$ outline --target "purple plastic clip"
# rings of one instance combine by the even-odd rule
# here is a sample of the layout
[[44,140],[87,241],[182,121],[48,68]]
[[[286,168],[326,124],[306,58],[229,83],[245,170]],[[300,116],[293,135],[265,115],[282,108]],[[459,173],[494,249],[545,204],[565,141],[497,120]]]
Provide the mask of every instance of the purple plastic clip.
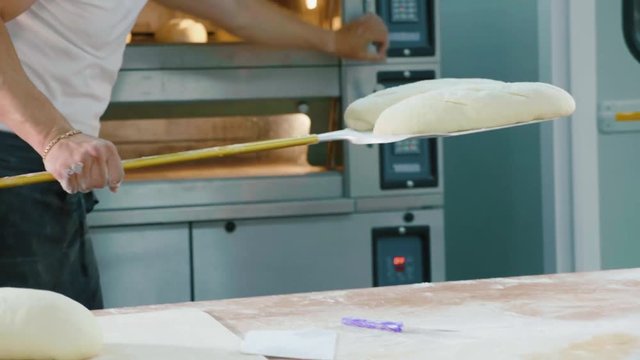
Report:
[[398,333],[403,331],[403,322],[383,321],[374,321],[363,319],[348,317],[343,317],[342,320],[342,325],[364,328],[381,330],[386,331],[394,332]]

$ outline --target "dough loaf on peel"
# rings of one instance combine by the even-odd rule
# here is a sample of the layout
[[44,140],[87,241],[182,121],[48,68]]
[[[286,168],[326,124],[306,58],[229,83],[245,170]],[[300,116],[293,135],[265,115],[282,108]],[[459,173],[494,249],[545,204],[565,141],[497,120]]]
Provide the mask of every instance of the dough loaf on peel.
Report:
[[394,104],[383,111],[377,119],[373,132],[378,135],[435,134],[496,127],[530,121],[556,118],[571,115],[575,109],[575,102],[572,96],[562,89],[545,83],[503,83],[452,87],[412,96]]
[[93,314],[82,305],[62,295],[52,292],[32,289],[0,288],[0,359],[13,360],[77,360],[90,358],[98,354],[102,347],[103,338],[101,329]]
[[449,78],[445,79],[425,80],[389,88],[374,93],[370,95],[355,101],[346,108],[345,115],[345,121],[348,127],[360,131],[371,131],[381,113],[389,107],[401,101],[413,96],[452,87],[464,86],[500,84],[504,84],[503,82],[486,79],[462,79]]

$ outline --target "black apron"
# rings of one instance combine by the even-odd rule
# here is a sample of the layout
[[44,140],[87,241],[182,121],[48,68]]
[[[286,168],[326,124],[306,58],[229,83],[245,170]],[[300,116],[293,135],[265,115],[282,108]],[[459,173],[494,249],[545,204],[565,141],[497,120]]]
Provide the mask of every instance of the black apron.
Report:
[[[81,303],[90,309],[99,309],[103,307],[101,290],[96,261],[86,222],[86,214],[92,210],[97,201],[92,193],[71,195],[66,193],[57,182],[47,183],[0,190],[0,287],[18,287],[51,290],[67,296]],[[0,131],[0,177],[43,171],[42,159],[29,145],[13,134]]]

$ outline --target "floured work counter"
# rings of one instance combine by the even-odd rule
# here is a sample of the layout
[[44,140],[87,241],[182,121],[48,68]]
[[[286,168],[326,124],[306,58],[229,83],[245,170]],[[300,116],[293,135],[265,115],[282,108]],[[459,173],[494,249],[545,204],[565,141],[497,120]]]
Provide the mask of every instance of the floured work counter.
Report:
[[[198,309],[208,314],[240,338],[252,330],[290,330],[311,328],[335,331],[338,335],[335,359],[634,359],[640,355],[640,269],[453,282],[288,295],[103,310],[96,313],[104,323],[105,319],[144,313],[150,316],[168,309]],[[344,316],[403,322],[403,331],[397,333],[372,329],[343,326],[340,321]],[[229,359],[241,359],[238,348],[229,352]],[[205,348],[214,341],[207,338],[201,345]],[[106,334],[107,343],[104,351],[109,351],[110,334]],[[158,327],[151,331],[162,333],[165,329]]]

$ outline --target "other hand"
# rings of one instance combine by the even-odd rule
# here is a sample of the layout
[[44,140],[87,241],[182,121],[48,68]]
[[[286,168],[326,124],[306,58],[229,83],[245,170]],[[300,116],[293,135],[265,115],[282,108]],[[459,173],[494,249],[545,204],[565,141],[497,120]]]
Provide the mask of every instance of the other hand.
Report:
[[[345,25],[339,30],[335,32],[335,52],[337,56],[360,60],[378,61],[386,59],[386,52],[389,45],[388,30],[382,19],[375,14],[369,13]],[[369,51],[370,44],[375,45],[377,51],[374,53]]]
[[124,171],[116,148],[111,142],[84,134],[79,134],[61,140],[51,148],[44,161],[45,167],[60,183],[65,191],[72,194],[78,192],[88,192],[94,189],[109,187],[112,192],[116,192],[124,178]]

